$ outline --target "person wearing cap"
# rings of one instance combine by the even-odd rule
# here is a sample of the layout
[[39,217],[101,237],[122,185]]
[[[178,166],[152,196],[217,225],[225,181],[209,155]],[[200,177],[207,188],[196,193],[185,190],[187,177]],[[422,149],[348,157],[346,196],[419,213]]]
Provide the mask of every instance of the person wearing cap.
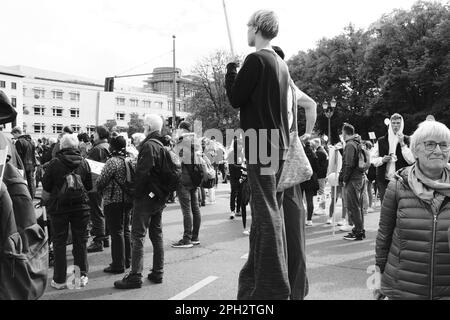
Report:
[[16,140],[15,146],[24,166],[28,189],[30,193],[32,199],[34,199],[36,189],[35,174],[35,169],[37,165],[35,151],[35,146],[32,140],[30,135],[22,134],[22,128],[16,127],[12,129],[11,133]]
[[[256,51],[248,55],[239,71],[237,62],[228,63],[225,81],[227,95],[232,107],[240,109],[240,126],[243,131],[256,131],[256,147],[262,142],[267,144],[267,150],[275,146],[279,153],[271,156],[276,159],[265,166],[258,151],[263,151],[258,147],[256,153],[250,155],[251,147],[246,143],[245,156],[249,163],[247,168],[248,180],[253,194],[250,201],[253,216],[250,237],[250,250],[247,261],[240,272],[237,299],[242,300],[289,300],[290,290],[286,252],[286,240],[283,213],[283,192],[277,192],[277,183],[289,148],[289,131],[287,99],[289,88],[289,71],[287,65],[275,52],[271,46],[271,41],[278,35],[279,27],[278,17],[273,11],[259,10],[252,15],[247,24],[247,38],[249,47],[255,47]],[[276,130],[278,137],[273,142],[269,134],[270,130]],[[268,171],[267,166],[271,167]]]
[[131,217],[132,199],[124,189],[126,182],[126,166],[125,159],[127,155],[126,146],[126,139],[122,136],[117,136],[110,139],[110,145],[111,157],[107,160],[97,181],[97,191],[102,195],[104,208],[105,220],[111,236],[111,249],[112,261],[110,265],[104,269],[104,272],[116,274],[124,273],[126,269],[130,267],[131,263],[130,221]]
[[181,132],[175,147],[175,153],[179,155],[182,163],[182,167],[181,182],[177,190],[177,194],[180,204],[183,216],[183,226],[184,230],[182,239],[172,244],[172,248],[191,248],[195,245],[200,245],[199,233],[201,222],[201,217],[199,201],[197,192],[198,186],[194,186],[191,176],[194,156],[194,153],[201,152],[201,145],[194,133],[193,134],[191,124],[183,120],[179,125]]

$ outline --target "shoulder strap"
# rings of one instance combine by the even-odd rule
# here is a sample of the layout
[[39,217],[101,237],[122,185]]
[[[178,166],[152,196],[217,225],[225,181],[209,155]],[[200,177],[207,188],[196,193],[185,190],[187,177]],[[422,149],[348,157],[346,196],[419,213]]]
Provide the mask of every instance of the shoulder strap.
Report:
[[290,79],[289,88],[292,92],[292,100],[293,124],[293,128],[295,132],[298,132],[297,111],[298,113],[297,103],[297,99],[296,95],[295,84],[292,79]]
[[156,139],[149,139],[149,141],[151,141],[155,142],[161,146],[161,147],[165,147],[164,146],[161,141],[160,141]]

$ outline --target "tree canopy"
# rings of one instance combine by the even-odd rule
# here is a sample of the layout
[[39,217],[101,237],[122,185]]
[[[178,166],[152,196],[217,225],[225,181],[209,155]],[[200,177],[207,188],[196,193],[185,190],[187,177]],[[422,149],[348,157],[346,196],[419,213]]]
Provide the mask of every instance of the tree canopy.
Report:
[[[299,88],[313,98],[318,104],[318,117],[316,129],[319,133],[328,134],[327,119],[323,113],[322,103],[334,97],[338,103],[332,119],[332,139],[336,139],[338,131],[344,121],[352,123],[364,139],[368,139],[368,132],[374,131],[378,137],[385,134],[386,130],[383,120],[398,111],[405,119],[405,133],[410,134],[429,114],[449,126],[450,120],[450,5],[434,2],[417,1],[410,10],[397,10],[383,16],[366,30],[356,30],[351,24],[339,35],[331,39],[321,39],[314,50],[302,51],[288,60],[291,76]],[[298,125],[304,126],[304,119]]]

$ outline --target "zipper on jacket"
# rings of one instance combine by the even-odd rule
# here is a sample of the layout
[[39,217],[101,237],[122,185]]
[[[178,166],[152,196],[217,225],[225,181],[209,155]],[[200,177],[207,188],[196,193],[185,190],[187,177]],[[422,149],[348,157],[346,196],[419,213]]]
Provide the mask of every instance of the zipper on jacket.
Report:
[[434,299],[433,298],[433,294],[434,274],[434,262],[435,248],[436,234],[437,216],[437,212],[435,215],[433,212],[433,230],[432,228],[433,234],[432,242],[431,261],[431,265],[430,284],[430,300]]

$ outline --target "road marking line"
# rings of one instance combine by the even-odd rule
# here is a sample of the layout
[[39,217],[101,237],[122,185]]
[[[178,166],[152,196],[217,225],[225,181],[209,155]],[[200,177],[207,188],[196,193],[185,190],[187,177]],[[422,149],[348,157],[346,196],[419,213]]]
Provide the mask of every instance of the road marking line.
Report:
[[199,290],[205,286],[218,279],[218,277],[214,276],[210,276],[197,283],[189,288],[185,290],[173,297],[168,299],[169,300],[181,300],[194,293]]
[[240,258],[243,259],[248,259],[248,255],[250,254],[247,253],[245,254]]

